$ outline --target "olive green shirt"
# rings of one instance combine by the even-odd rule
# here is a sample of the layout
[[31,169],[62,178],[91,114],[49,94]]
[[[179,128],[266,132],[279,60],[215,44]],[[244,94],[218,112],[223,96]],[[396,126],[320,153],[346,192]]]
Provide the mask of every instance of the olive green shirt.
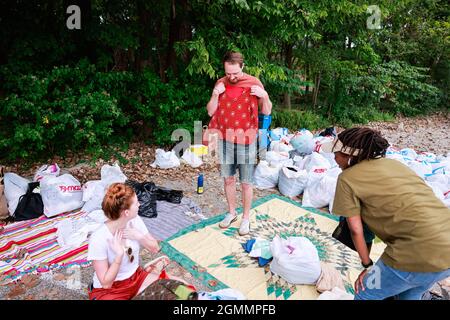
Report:
[[381,258],[384,263],[393,268],[408,272],[438,272],[450,268],[450,210],[435,195],[430,187],[416,173],[400,162],[392,159],[381,158],[372,160],[365,160],[343,171],[338,178],[333,209],[333,214],[349,217],[360,215],[362,219],[367,225],[387,246]]

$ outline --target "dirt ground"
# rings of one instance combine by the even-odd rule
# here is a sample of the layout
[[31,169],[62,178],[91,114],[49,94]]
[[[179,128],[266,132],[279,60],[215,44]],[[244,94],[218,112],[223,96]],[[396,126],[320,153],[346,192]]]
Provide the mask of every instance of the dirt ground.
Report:
[[[154,160],[155,148],[139,144],[132,144],[127,152],[122,152],[120,157],[122,161],[120,165],[127,178],[142,181],[153,181],[156,185],[184,191],[184,195],[197,203],[202,208],[202,212],[206,217],[210,217],[227,212],[227,205],[223,189],[223,182],[219,175],[217,167],[211,160],[196,170],[185,164],[178,168],[172,169],[154,169],[150,165]],[[53,271],[36,275],[25,276],[19,281],[0,287],[0,299],[29,300],[87,300],[86,286],[92,281],[93,267],[80,268],[76,266],[68,269]],[[425,151],[446,155],[450,150],[450,115],[440,113],[428,117],[408,118],[399,118],[392,122],[382,122],[371,123],[366,126],[379,130],[388,139],[390,143],[400,148],[410,147],[418,151]],[[92,164],[87,157],[76,155],[71,155],[65,159],[57,157],[49,159],[47,163],[57,162],[64,172],[70,172],[82,183],[100,178],[100,169],[103,164],[110,163],[119,160],[115,157],[106,161],[101,159]],[[209,291],[188,272],[172,260],[167,271],[192,283],[200,290]],[[26,170],[19,164],[5,168],[7,172],[14,172],[22,176],[31,177],[41,164],[37,163]],[[445,299],[449,299],[450,283],[450,278],[443,282],[433,287],[432,292]],[[196,185],[198,173],[204,173],[204,193],[199,196],[196,192]],[[255,190],[254,195],[255,199],[274,193],[278,194],[278,190],[272,189],[263,191]],[[142,249],[140,262],[145,263],[160,255],[153,255]],[[241,203],[240,185],[238,185],[238,207]]]

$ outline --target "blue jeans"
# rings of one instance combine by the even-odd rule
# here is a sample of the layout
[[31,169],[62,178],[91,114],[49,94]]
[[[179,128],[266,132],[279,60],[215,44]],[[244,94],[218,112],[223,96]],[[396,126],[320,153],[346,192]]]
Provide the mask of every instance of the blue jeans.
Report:
[[232,143],[225,140],[219,140],[218,150],[222,177],[230,177],[235,175],[237,169],[239,169],[239,179],[241,183],[253,184],[253,177],[256,161],[256,141],[249,145]]
[[450,276],[450,268],[440,272],[407,272],[398,270],[385,265],[380,258],[375,265],[368,271],[363,280],[365,291],[360,290],[358,294],[355,294],[355,300],[382,300],[386,298],[393,297],[399,300],[421,300],[423,294],[431,288],[433,284]]

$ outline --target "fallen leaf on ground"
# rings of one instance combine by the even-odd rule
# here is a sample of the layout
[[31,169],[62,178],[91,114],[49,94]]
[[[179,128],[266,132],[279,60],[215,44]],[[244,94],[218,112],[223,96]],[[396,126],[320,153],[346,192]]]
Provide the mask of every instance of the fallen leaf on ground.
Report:
[[25,293],[26,291],[24,287],[20,285],[17,285],[13,287],[7,295],[7,298],[14,298]]
[[62,281],[66,279],[66,276],[65,275],[61,273],[58,273],[53,276],[54,280],[58,281]]
[[30,288],[34,287],[41,282],[39,276],[35,275],[24,275],[26,276],[22,277],[20,281],[28,288]]

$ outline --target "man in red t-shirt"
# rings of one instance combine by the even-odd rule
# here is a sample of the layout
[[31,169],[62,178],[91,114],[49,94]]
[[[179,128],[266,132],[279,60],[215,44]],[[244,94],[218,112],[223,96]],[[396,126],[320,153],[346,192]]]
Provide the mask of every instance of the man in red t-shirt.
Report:
[[243,72],[244,63],[242,54],[235,52],[227,52],[223,59],[225,76],[216,82],[211,98],[207,105],[208,114],[212,117],[208,128],[220,131],[219,150],[219,158],[221,166],[221,175],[224,179],[225,192],[229,208],[229,212],[218,226],[222,228],[227,228],[237,219],[236,212],[236,181],[234,175],[239,168],[239,177],[242,187],[243,209],[243,215],[239,230],[240,235],[248,235],[250,228],[249,217],[253,194],[253,174],[256,161],[258,122],[258,108],[261,107],[261,113],[267,115],[271,114],[272,104],[264,87],[258,79]]

